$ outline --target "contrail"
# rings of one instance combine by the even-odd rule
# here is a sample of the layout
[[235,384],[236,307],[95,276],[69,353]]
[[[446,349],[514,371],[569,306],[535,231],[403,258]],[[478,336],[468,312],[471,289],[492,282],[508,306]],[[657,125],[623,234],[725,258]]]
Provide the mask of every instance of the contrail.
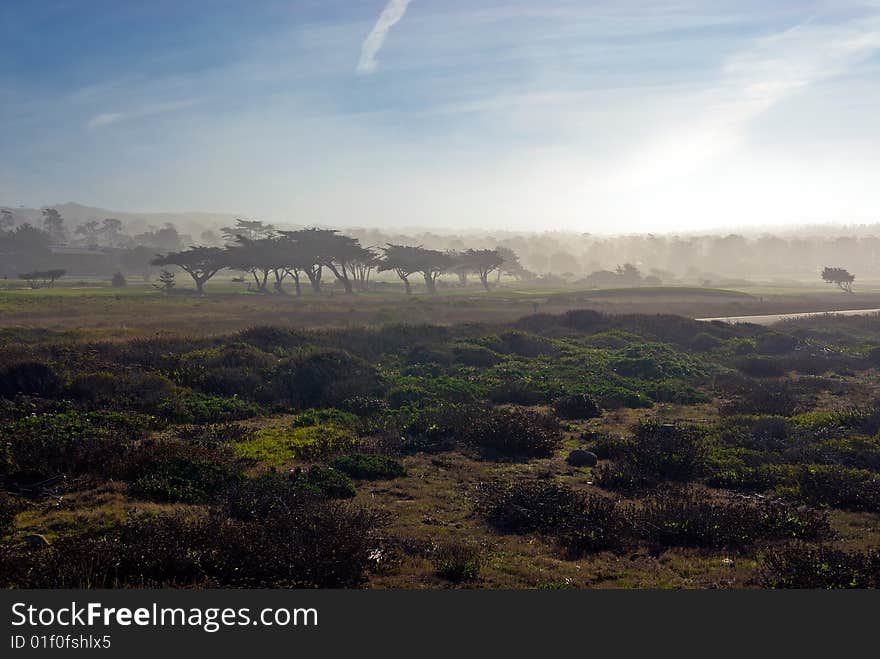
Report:
[[389,31],[405,14],[411,0],[389,0],[370,33],[362,44],[361,56],[357,66],[357,73],[368,74],[374,72],[378,63],[375,57],[381,49]]

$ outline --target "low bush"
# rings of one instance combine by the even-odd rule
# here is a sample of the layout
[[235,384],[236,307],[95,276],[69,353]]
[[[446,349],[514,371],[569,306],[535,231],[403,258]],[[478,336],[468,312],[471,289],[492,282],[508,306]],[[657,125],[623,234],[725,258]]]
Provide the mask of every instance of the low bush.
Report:
[[538,533],[554,537],[568,554],[575,557],[589,552],[622,547],[627,542],[629,535],[627,523],[612,500],[596,495],[587,495],[564,485],[548,481],[519,480],[511,482],[495,481],[478,486],[476,510],[487,523],[500,532],[517,534]]
[[550,415],[516,408],[510,409],[490,408],[476,414],[470,420],[470,424],[457,428],[457,437],[465,445],[476,449],[488,457],[526,458],[549,457],[561,446],[562,434],[557,420]]
[[17,362],[0,368],[0,396],[10,397],[20,394],[36,395],[46,397],[52,397],[61,393],[64,385],[63,380],[50,366],[42,362],[32,361]]
[[234,455],[228,448],[207,446],[175,440],[144,440],[116,462],[105,466],[106,475],[131,483],[131,493],[138,497],[159,502],[199,504],[212,502],[213,498],[242,478],[241,467]]
[[482,556],[479,548],[472,544],[459,541],[448,541],[435,546],[431,555],[431,561],[437,576],[453,583],[461,583],[478,579],[482,562]]
[[601,416],[601,411],[598,405],[591,397],[584,394],[576,394],[558,399],[554,402],[554,411],[560,418],[567,419],[589,419]]
[[350,429],[331,424],[326,425],[280,428],[265,428],[255,431],[246,441],[235,444],[233,449],[242,457],[262,461],[278,466],[294,459],[315,460],[352,451],[360,444],[360,440]]
[[273,402],[281,402],[302,408],[319,408],[336,406],[353,397],[360,396],[377,396],[382,394],[384,388],[375,368],[367,362],[344,351],[324,350],[304,353],[284,360],[270,372],[266,396]]
[[339,588],[360,586],[375,563],[374,557],[382,539],[379,534],[382,520],[373,511],[303,497],[270,517],[239,519],[216,513],[205,515],[174,514],[136,517],[112,528],[59,538],[49,547],[37,552],[21,552],[11,558],[14,572],[0,575],[1,585],[31,588],[159,588],[182,587],[293,588]]
[[250,437],[253,431],[239,424],[230,422],[224,423],[201,425],[186,425],[175,428],[176,436],[187,443],[208,447],[217,447],[245,441]]
[[381,480],[398,478],[407,475],[404,467],[396,460],[384,455],[356,453],[338,457],[331,463],[333,468],[352,478],[362,480]]
[[770,378],[783,376],[786,372],[785,364],[781,361],[770,357],[745,357],[737,361],[736,366],[741,372],[751,377],[758,378]]
[[780,503],[759,502],[740,499],[734,500],[716,500],[694,491],[672,491],[655,495],[632,507],[629,514],[634,528],[640,538],[659,547],[684,546],[737,549],[741,550],[760,542],[791,540],[815,541],[829,539],[832,534],[827,518],[823,513]]
[[472,367],[485,368],[492,366],[500,362],[504,359],[501,355],[488,348],[474,344],[462,343],[453,346],[452,351],[453,357],[455,362],[464,366]]
[[757,352],[763,355],[780,355],[792,352],[798,345],[798,339],[790,335],[773,332],[757,335],[755,342],[755,347]]
[[157,415],[176,423],[217,423],[238,420],[252,417],[259,414],[260,408],[255,404],[236,397],[230,398],[224,398],[212,396],[197,392],[188,392],[184,390],[176,393],[158,404],[156,410]]
[[761,581],[763,586],[773,588],[847,589],[860,588],[880,588],[880,551],[875,550],[859,551],[845,551],[823,545],[811,547],[800,542],[766,550],[761,557]]
[[810,465],[799,468],[797,475],[797,496],[806,502],[816,505],[825,505],[855,511],[880,512],[880,475],[866,470],[850,469],[836,465]]
[[684,482],[693,479],[702,467],[706,451],[701,430],[695,427],[677,424],[667,424],[655,421],[642,421],[636,427],[632,440],[624,445],[624,453],[621,457],[621,461],[631,468],[634,472],[652,478]]
[[17,485],[26,486],[61,475],[104,474],[108,464],[116,463],[131,450],[132,445],[157,425],[153,418],[135,414],[123,414],[108,412],[85,413],[72,411],[63,413],[27,416],[0,428],[0,446],[4,447],[5,460],[0,460],[0,476]]
[[292,473],[291,478],[295,486],[303,489],[321,498],[332,499],[342,499],[351,498],[356,495],[356,490],[350,478],[345,474],[335,469],[313,465],[308,470],[298,469]]

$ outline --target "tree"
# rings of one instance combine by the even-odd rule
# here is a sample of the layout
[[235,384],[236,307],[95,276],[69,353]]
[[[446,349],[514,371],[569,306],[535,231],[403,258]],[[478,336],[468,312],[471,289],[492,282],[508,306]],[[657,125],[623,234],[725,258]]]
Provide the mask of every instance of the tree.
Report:
[[15,223],[14,213],[10,209],[4,208],[0,210],[0,231],[9,231],[14,227]]
[[265,292],[269,275],[272,269],[271,264],[267,263],[270,249],[273,238],[264,238],[254,240],[239,234],[237,238],[238,245],[227,247],[228,260],[227,265],[232,269],[252,273],[258,292]]
[[82,236],[84,243],[89,246],[93,245],[97,245],[98,241],[97,239],[100,233],[100,226],[98,220],[90,220],[76,227],[74,231],[75,234]]
[[43,220],[43,226],[55,244],[63,244],[66,240],[66,232],[63,219],[58,211],[53,208],[45,208],[42,210]]
[[378,269],[379,272],[390,271],[394,271],[403,282],[407,295],[411,294],[411,285],[408,278],[411,274],[419,271],[419,257],[418,250],[421,248],[401,245],[388,244],[386,247],[382,248],[383,255],[379,262]]
[[112,277],[111,281],[111,285],[116,288],[123,288],[127,287],[127,280],[121,272],[117,271]]
[[420,272],[423,276],[429,294],[436,294],[436,280],[441,274],[451,268],[453,264],[453,258],[447,253],[436,250],[426,249],[420,246],[412,248],[414,252],[416,271]]
[[19,274],[18,277],[27,281],[31,289],[35,289],[43,287],[53,287],[55,281],[65,275],[67,270],[61,269],[52,269],[44,271],[35,271]]
[[855,276],[849,273],[846,269],[838,267],[825,267],[821,274],[821,278],[825,281],[836,285],[845,292],[852,293],[852,289]]
[[461,254],[460,260],[466,270],[477,274],[483,286],[487,292],[490,290],[488,279],[490,273],[501,268],[504,263],[504,258],[499,254],[498,250],[489,250],[489,249],[477,250],[469,249]]
[[153,284],[153,287],[165,293],[170,293],[175,287],[176,283],[175,281],[175,274],[167,270],[163,269],[160,274],[159,280],[159,284]]
[[124,237],[122,233],[122,223],[119,219],[113,218],[105,218],[102,223],[99,232],[108,246],[115,247],[124,242]]
[[502,265],[496,269],[497,276],[495,281],[499,283],[503,271],[518,280],[527,277],[529,273],[522,265],[517,254],[512,249],[501,246],[497,246],[494,251],[502,258]]
[[228,243],[234,243],[240,238],[251,241],[256,241],[270,238],[277,234],[274,226],[270,224],[265,224],[261,221],[253,220],[236,219],[236,223],[234,226],[221,228],[221,232]]
[[223,268],[228,267],[228,254],[225,249],[213,247],[192,247],[180,252],[173,252],[163,256],[158,256],[151,261],[151,265],[160,266],[172,265],[179,267],[190,275],[194,282],[199,294],[204,294],[203,285]]

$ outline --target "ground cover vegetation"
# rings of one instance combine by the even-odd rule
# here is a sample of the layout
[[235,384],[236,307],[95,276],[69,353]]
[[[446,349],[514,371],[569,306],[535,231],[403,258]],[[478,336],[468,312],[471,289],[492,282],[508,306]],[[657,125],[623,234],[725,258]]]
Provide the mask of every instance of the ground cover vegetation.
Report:
[[[699,322],[673,315],[608,315],[587,309],[535,314],[513,322],[302,329],[262,325],[227,334],[177,335],[115,340],[14,328],[5,330],[0,348],[0,580],[4,587],[640,587],[865,587],[880,584],[880,389],[877,384],[880,321],[877,317],[804,319],[770,327]],[[593,456],[585,464],[567,459],[572,450]]]

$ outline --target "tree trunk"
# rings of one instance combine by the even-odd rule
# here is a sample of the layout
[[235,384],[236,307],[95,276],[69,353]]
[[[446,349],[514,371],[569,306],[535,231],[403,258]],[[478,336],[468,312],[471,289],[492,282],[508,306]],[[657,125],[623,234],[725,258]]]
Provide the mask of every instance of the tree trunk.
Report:
[[434,276],[432,273],[425,272],[423,274],[426,286],[430,294],[436,294],[436,288]]

